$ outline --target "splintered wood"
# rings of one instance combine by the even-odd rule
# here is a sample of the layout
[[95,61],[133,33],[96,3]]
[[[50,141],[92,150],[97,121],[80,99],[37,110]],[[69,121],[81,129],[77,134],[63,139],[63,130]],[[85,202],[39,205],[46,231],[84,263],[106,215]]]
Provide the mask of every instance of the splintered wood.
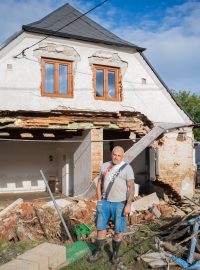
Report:
[[52,111],[43,113],[39,112],[22,112],[19,114],[11,112],[7,112],[6,116],[0,112],[0,122],[2,126],[4,125],[6,130],[2,127],[2,132],[7,132],[8,124],[5,119],[11,114],[9,127],[15,130],[20,129],[26,129],[26,133],[22,131],[24,138],[29,138],[31,135],[31,131],[41,129],[46,131],[54,129],[59,130],[66,129],[69,133],[69,130],[80,130],[98,128],[115,129],[119,129],[123,131],[131,131],[135,132],[138,136],[143,136],[149,132],[153,126],[152,122],[148,118],[142,114],[138,112],[129,112],[123,111],[119,113],[111,112],[80,111],[60,111],[54,112]]
[[51,239],[58,239],[61,235],[60,221],[53,208],[47,208],[43,209],[42,207],[35,208],[33,204],[27,203],[22,203],[18,205],[5,213],[0,220],[0,239],[8,241],[13,240],[13,241],[29,239],[32,240],[39,240],[45,237]]
[[[64,235],[63,227],[61,225],[61,221],[56,211],[54,206],[51,206],[51,202],[40,202],[36,201],[33,203],[24,203],[22,199],[19,199],[13,203],[2,211],[0,213],[0,240],[11,241],[20,241],[28,239],[32,240],[53,239],[61,240]],[[96,204],[93,202],[84,201],[72,202],[65,200],[65,202],[62,201],[63,205],[64,206],[60,206],[64,218],[71,231],[72,231],[75,225],[83,223],[89,225],[94,222],[94,217],[96,209]],[[58,200],[60,204],[62,203]]]

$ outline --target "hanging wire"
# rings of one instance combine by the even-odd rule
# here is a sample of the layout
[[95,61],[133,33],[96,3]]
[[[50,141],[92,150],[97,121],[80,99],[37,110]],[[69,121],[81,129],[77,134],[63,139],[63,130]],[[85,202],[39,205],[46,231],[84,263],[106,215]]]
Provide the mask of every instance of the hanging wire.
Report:
[[14,57],[14,58],[18,58],[18,56],[22,54],[23,58],[25,55],[25,51],[40,43],[45,40],[49,37],[52,36],[59,31],[75,22],[76,21],[88,14],[102,5],[109,0],[104,0],[104,1],[100,3],[86,12],[82,14],[72,21],[59,28],[59,29],[54,32],[54,34],[47,34],[46,37],[42,38],[42,39],[35,43],[30,46],[29,46],[24,49],[18,54],[15,56]]

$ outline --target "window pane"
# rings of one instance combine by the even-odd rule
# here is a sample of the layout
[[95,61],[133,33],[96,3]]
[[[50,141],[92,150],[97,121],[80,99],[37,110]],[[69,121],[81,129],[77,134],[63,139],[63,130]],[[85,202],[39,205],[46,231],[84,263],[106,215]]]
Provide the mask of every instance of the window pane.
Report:
[[116,91],[115,76],[115,72],[113,71],[108,71],[108,97],[113,98],[117,97],[116,96]]
[[103,97],[104,95],[104,71],[102,70],[96,70],[96,96],[99,97]]
[[64,94],[68,94],[68,65],[59,65],[59,93]]
[[48,93],[54,93],[54,64],[52,64],[46,63],[45,66],[45,92]]

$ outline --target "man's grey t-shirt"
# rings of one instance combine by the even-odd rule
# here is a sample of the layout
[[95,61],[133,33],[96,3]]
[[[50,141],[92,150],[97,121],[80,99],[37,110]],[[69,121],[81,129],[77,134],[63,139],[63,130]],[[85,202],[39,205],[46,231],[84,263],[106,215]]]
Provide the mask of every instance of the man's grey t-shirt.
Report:
[[[128,164],[119,174],[115,179],[107,199],[108,201],[115,202],[125,201],[127,198],[127,181],[131,180],[134,181],[134,175],[132,167]],[[102,164],[100,171],[99,178],[99,179],[103,180],[103,192],[105,192],[108,185],[112,178],[112,177],[125,162],[123,161],[119,164],[113,166],[106,174],[104,178],[103,175],[104,173],[110,165],[112,161]]]

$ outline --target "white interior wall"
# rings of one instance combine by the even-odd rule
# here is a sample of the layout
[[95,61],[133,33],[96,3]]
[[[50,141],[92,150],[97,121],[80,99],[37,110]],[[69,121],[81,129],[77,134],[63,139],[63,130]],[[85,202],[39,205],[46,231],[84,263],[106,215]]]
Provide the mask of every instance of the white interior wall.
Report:
[[84,192],[89,186],[91,182],[92,169],[91,166],[91,131],[85,131],[83,135],[84,136],[84,140],[76,149],[74,153],[74,157],[73,161],[74,167],[74,188],[73,193],[75,196],[80,194]]
[[[69,194],[72,189],[73,185],[73,169],[72,165],[73,155],[75,150],[78,146],[79,143],[37,142],[3,141],[0,141],[0,193],[5,192],[17,192],[40,191],[45,191],[45,186],[41,176],[38,170],[42,169],[46,177],[52,176],[56,176],[60,181],[63,176],[68,183],[68,188]],[[67,172],[67,177],[64,173],[67,167],[69,168]],[[53,157],[52,161],[49,160],[49,156]]]

